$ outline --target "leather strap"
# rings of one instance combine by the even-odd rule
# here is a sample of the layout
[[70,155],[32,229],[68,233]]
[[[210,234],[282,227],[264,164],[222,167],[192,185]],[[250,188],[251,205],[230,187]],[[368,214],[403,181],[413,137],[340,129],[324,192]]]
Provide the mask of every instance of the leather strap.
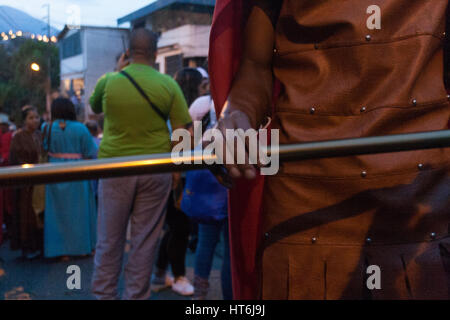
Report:
[[152,109],[165,121],[167,121],[167,116],[157,107],[153,104],[148,96],[144,91],[130,75],[126,72],[122,70],[120,73],[126,77],[127,77],[130,82],[132,83],[137,90],[144,98],[149,104]]

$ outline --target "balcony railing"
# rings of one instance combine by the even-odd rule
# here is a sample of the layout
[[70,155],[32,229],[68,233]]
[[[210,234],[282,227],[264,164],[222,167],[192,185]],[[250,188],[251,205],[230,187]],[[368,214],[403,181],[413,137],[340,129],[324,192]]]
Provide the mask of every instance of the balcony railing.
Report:
[[[151,174],[202,169],[209,167],[203,161],[206,157],[199,153],[191,153],[188,157],[172,159],[171,154],[157,154],[145,156],[139,156],[60,163],[7,167],[0,169],[0,187],[15,186],[33,184],[42,184],[71,181],[104,178],[134,175]],[[287,145],[280,145],[278,153],[280,162],[293,161],[322,158],[341,157],[347,156],[408,151],[426,149],[450,147],[450,130],[439,131],[407,134],[326,141]],[[191,160],[189,164],[178,165],[174,163],[179,160]],[[210,161],[216,156],[208,156]],[[192,164],[202,160],[202,164]]]

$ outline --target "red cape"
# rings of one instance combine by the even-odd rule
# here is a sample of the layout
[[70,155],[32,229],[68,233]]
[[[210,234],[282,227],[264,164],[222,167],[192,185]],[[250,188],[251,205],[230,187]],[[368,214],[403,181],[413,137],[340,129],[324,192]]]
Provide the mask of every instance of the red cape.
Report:
[[[7,212],[11,212],[11,202],[9,201],[10,197],[10,189],[4,189],[0,188],[0,244],[2,244],[3,240],[2,228],[3,222],[3,216],[7,214]],[[0,161],[0,167],[8,165],[9,152],[13,134],[11,131],[4,134],[0,133],[0,157],[3,162]]]
[[[251,182],[243,180],[237,181],[235,186],[230,192],[230,212],[229,217],[231,248],[231,259],[234,299],[258,299],[258,278],[256,270],[256,254],[261,238],[261,203],[264,180],[261,176]],[[218,114],[219,114],[228,96],[235,73],[238,69],[242,50],[242,37],[247,9],[246,0],[217,0],[214,15],[210,39],[209,67],[211,82],[211,91]]]

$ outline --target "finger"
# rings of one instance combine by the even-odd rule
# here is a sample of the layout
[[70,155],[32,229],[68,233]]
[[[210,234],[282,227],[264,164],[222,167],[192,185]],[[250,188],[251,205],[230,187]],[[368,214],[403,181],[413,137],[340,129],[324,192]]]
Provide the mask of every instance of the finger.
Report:
[[228,142],[226,138],[226,129],[230,128],[234,128],[233,124],[228,117],[222,119],[218,124],[218,128],[222,134],[224,142],[222,148],[217,150],[216,151],[217,156],[222,162],[225,166],[229,174],[233,178],[240,178],[242,175],[237,166],[233,162],[228,160],[232,158],[230,150],[228,146]]
[[[257,155],[256,159],[250,158],[250,154],[249,152],[250,148],[251,138],[247,139],[245,137],[245,132],[252,128],[247,116],[243,113],[239,113],[238,115],[234,116],[235,127],[240,128],[244,130],[244,135],[238,137],[241,139],[241,143],[245,146],[245,164],[239,165],[237,166],[247,179],[254,179],[256,176],[256,170],[253,163],[257,163]],[[252,142],[257,144],[257,138]],[[251,156],[254,157],[254,155]]]
[[[223,117],[219,127],[225,139],[224,149],[223,153],[226,157],[225,158],[226,167],[231,177],[235,178],[239,178],[243,176],[249,179],[254,179],[256,176],[256,170],[250,163],[245,145],[245,136],[240,134],[233,138],[228,139],[226,133],[226,129],[237,128],[242,129],[245,131],[249,129],[250,125],[246,119],[246,115],[242,113],[238,114],[236,113],[233,115],[228,115],[227,117]],[[238,156],[243,157],[243,163],[238,163]],[[239,122],[235,120],[242,118],[244,120]],[[238,149],[236,146],[236,142],[239,147]],[[238,154],[239,152],[243,152],[243,154]]]
[[[247,179],[254,179],[256,176],[256,171],[252,164],[250,164],[248,151],[246,150],[245,145],[245,137],[240,134],[239,134],[237,138],[238,139],[239,139],[241,147],[235,149],[235,158],[236,164],[240,174],[244,176]],[[239,163],[237,162],[238,156],[237,152],[241,153],[243,152],[244,159],[244,163]]]

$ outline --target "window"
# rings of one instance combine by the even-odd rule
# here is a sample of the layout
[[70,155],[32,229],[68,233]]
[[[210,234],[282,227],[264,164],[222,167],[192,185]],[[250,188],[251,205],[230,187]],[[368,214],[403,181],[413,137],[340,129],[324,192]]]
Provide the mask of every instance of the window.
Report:
[[182,55],[180,54],[178,55],[174,55],[166,57],[165,60],[166,71],[165,73],[171,76],[174,76],[176,72],[182,68],[183,66],[183,62]]
[[145,26],[145,20],[138,22],[134,24],[133,28],[136,29],[141,28],[145,28],[146,24]]
[[81,46],[81,34],[79,31],[74,34],[64,39],[63,40],[60,46],[61,50],[62,59],[70,58],[70,57],[78,55],[82,53]]

